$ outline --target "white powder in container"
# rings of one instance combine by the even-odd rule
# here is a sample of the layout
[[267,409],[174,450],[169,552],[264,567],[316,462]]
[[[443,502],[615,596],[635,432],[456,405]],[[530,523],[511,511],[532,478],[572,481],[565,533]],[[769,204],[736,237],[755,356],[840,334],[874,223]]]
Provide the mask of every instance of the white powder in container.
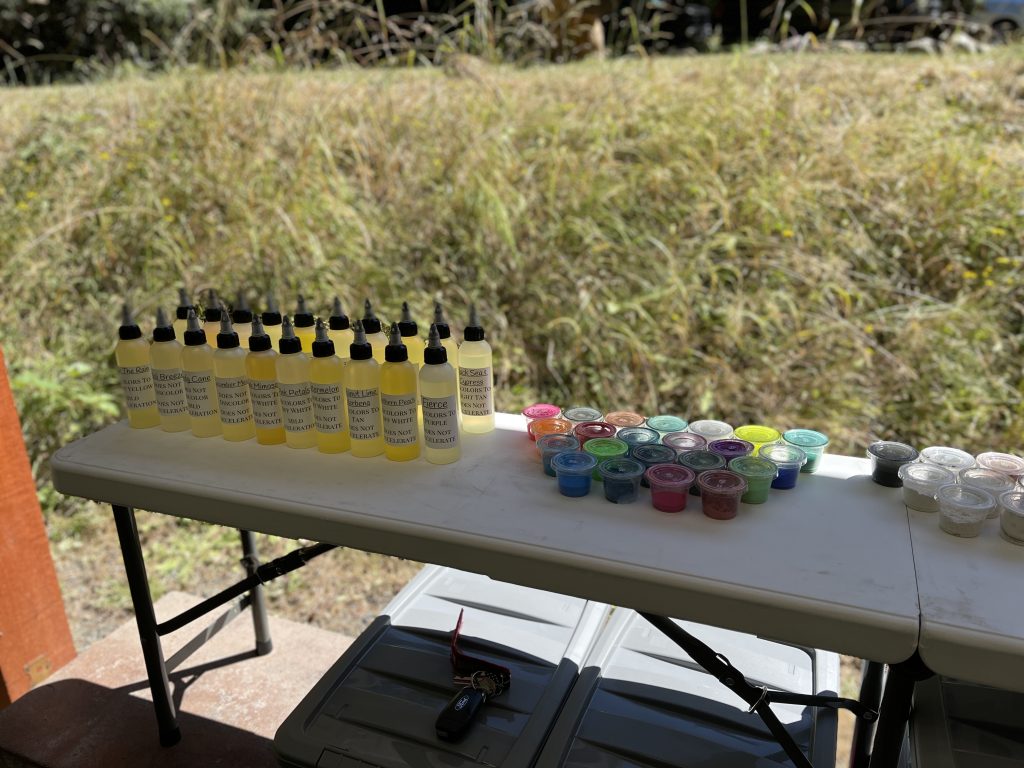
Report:
[[935,494],[941,486],[956,483],[956,475],[950,470],[934,464],[922,462],[905,464],[899,468],[899,476],[903,484],[903,500],[907,507],[925,512],[935,512],[939,509]]
[[986,490],[955,484],[948,484],[940,487],[937,492],[937,498],[939,509],[939,526],[944,532],[961,537],[976,537],[981,533],[986,519],[991,511],[996,505],[996,498]]
[[[1014,489],[1014,480],[1009,476],[993,470],[980,468],[971,468],[959,472],[960,484],[984,490],[991,494],[998,500],[1003,494]],[[995,518],[999,513],[998,505],[989,513],[989,518]]]
[[1001,533],[1003,538],[1017,545],[1024,546],[1024,492],[1018,491],[1011,491],[1001,495],[999,500]]

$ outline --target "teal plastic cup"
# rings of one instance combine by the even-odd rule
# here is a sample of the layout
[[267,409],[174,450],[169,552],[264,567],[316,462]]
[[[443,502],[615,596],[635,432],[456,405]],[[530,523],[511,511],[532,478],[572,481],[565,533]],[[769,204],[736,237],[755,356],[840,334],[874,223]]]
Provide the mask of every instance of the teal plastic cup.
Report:
[[649,428],[655,430],[663,435],[674,432],[681,432],[687,429],[688,421],[673,415],[658,415],[648,418],[646,423]]
[[805,452],[807,459],[801,470],[802,473],[816,473],[819,461],[829,444],[829,438],[823,433],[808,429],[792,429],[783,433],[783,441],[788,444],[799,448]]

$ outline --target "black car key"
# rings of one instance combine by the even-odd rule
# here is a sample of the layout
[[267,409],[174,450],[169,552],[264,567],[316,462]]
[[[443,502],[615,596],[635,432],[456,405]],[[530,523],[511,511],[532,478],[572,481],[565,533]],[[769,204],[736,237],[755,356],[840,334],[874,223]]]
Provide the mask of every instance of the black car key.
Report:
[[447,741],[455,741],[460,740],[470,726],[479,708],[489,699],[500,694],[505,688],[504,681],[496,674],[485,672],[476,672],[470,678],[470,685],[463,687],[446,706],[439,715],[435,723],[435,728],[438,738]]

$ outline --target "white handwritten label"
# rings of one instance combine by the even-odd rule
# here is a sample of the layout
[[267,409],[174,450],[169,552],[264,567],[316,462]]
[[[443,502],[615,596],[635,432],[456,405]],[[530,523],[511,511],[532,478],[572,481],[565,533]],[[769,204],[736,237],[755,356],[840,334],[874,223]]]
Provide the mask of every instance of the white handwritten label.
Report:
[[379,392],[376,388],[360,389],[347,388],[346,393],[351,440],[371,440],[380,437],[381,419],[380,411],[381,407]]
[[315,423],[317,431],[323,433],[338,433],[344,431],[345,427],[341,384],[336,383],[311,383],[311,390],[314,409]]
[[255,425],[261,429],[275,429],[282,426],[282,413],[277,382],[273,380],[255,380],[249,379],[249,387]]
[[483,368],[470,368],[460,367],[459,385],[460,389],[460,403],[462,414],[466,416],[490,416],[493,412],[492,387],[492,371],[491,367]]
[[279,391],[285,429],[291,432],[305,432],[313,429],[314,423],[310,384],[305,382],[287,384],[279,383]]
[[423,416],[424,442],[427,447],[438,449],[455,448],[459,442],[458,416],[455,395],[444,397],[421,397]]
[[157,405],[160,414],[165,417],[187,413],[187,404],[181,370],[177,368],[169,369],[153,369],[152,375]]
[[416,397],[415,393],[410,393],[406,395],[381,395],[384,438],[386,444],[394,446],[411,445],[417,443],[417,420]]
[[156,401],[150,365],[140,366],[122,366],[118,368],[121,384],[125,394],[127,409],[132,410],[140,410],[155,406]]
[[227,424],[244,424],[252,418],[252,414],[248,386],[245,377],[237,377],[225,378],[217,377],[216,384],[221,423]]
[[219,415],[213,382],[213,371],[183,371],[183,376],[189,413],[192,418],[201,418]]

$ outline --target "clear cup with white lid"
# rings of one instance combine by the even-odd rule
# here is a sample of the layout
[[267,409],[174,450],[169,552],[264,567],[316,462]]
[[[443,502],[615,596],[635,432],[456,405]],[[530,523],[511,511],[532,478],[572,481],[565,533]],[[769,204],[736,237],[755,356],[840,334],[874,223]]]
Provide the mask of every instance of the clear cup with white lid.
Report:
[[994,452],[987,452],[978,455],[976,460],[979,467],[992,470],[1012,477],[1016,480],[1024,476],[1024,459],[1011,454]]
[[957,472],[974,467],[976,462],[974,456],[962,450],[946,446],[930,446],[920,451],[920,461],[933,464]]
[[948,484],[940,487],[936,493],[939,510],[939,526],[944,532],[961,537],[977,537],[981,532],[985,522],[997,502],[993,495],[982,489],[956,484]]
[[1019,546],[1024,546],[1024,491],[1018,491],[1005,492],[999,498],[1000,533],[1003,538]]
[[[959,473],[960,484],[982,489],[990,493],[998,499],[1001,495],[1014,489],[1015,485],[1014,481],[1011,477],[992,470],[976,467],[963,470]],[[999,514],[998,509],[994,508],[990,514],[990,518],[995,517]]]
[[938,489],[944,485],[955,484],[957,477],[953,472],[943,467],[928,463],[921,462],[902,465],[899,470],[899,476],[903,483],[903,499],[906,506],[924,512],[938,512],[938,502],[936,496]]
[[715,440],[729,438],[733,433],[733,427],[726,422],[713,420],[699,420],[688,424],[687,431],[701,436],[709,443]]

